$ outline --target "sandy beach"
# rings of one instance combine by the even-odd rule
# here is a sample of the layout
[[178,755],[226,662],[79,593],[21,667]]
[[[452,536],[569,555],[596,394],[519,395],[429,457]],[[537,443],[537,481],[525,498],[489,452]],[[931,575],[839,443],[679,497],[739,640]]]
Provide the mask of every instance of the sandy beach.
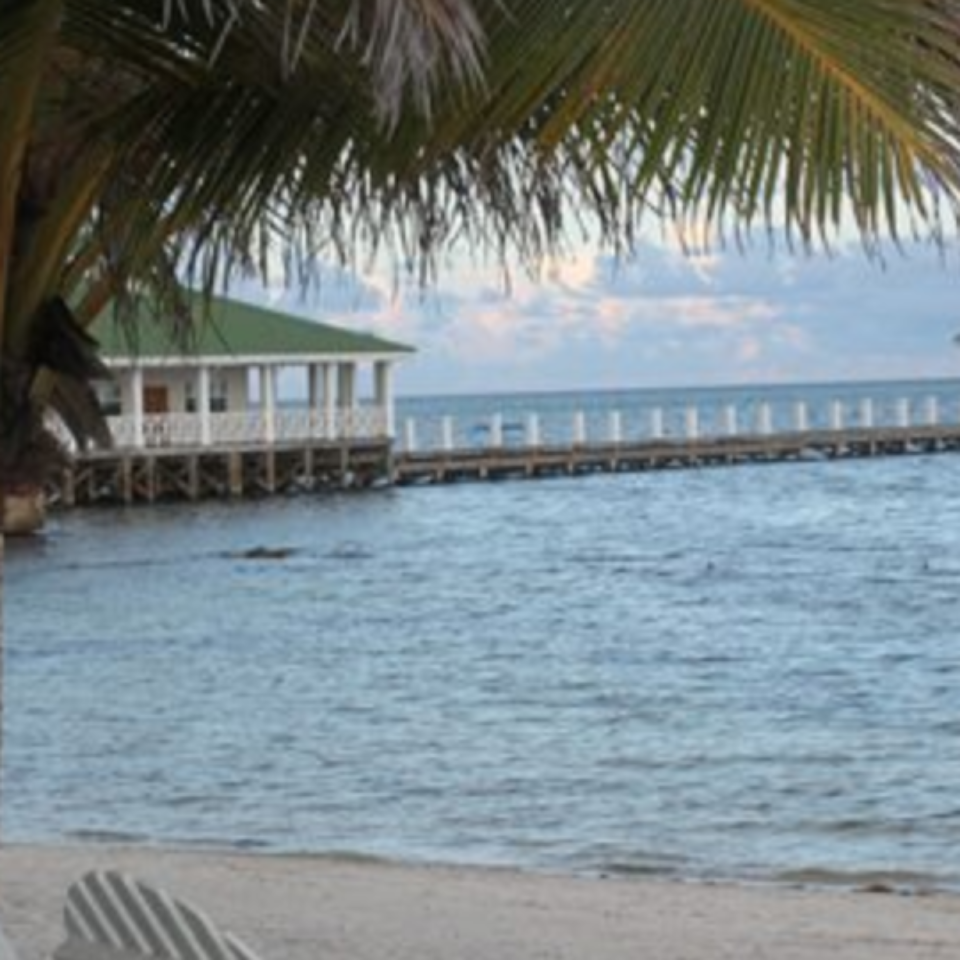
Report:
[[504,960],[511,958],[550,958],[554,960],[721,960],[811,960],[828,957],[846,960],[953,958],[960,956],[960,897],[951,894],[903,895],[832,890],[549,876],[503,870],[398,865],[314,857],[288,857],[97,846],[65,847],[12,846],[0,849],[0,918],[21,960],[45,959],[60,940],[63,893],[70,882],[92,867],[115,867],[161,886],[190,901],[247,942],[266,960]]

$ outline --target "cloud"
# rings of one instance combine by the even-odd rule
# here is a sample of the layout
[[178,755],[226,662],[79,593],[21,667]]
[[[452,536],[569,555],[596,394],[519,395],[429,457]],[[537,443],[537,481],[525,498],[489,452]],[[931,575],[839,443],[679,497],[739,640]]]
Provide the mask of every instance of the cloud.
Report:
[[960,370],[960,351],[950,342],[960,328],[960,264],[918,244],[872,263],[857,248],[839,249],[834,256],[795,256],[785,252],[712,250],[688,255],[677,242],[644,243],[629,262],[587,253],[548,265],[541,283],[518,275],[508,293],[496,274],[452,267],[432,292],[374,274],[353,277],[331,267],[322,272],[318,298],[304,300],[297,292],[262,292],[273,306],[415,344],[419,355],[400,376],[401,388],[408,392],[546,389],[799,380],[857,379],[956,375]]

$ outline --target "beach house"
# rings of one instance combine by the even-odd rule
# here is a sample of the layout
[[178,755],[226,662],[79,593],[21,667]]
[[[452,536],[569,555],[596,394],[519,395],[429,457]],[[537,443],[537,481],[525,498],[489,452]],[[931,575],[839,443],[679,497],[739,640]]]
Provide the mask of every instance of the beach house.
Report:
[[113,377],[97,386],[112,438],[110,447],[76,450],[68,466],[46,492],[49,502],[68,506],[87,503],[131,503],[182,499],[239,498],[291,491],[366,486],[393,479],[393,440],[395,433],[394,373],[396,364],[412,355],[413,349],[386,339],[239,302],[220,299],[199,313],[187,339],[173,337],[169,324],[157,322],[148,308],[127,324],[105,315],[91,328]]
[[108,416],[115,450],[167,447],[208,448],[234,444],[271,446],[308,440],[389,439],[395,434],[394,369],[413,349],[385,339],[235,301],[217,299],[186,340],[173,337],[169,326],[144,317],[123,325],[104,315],[92,329],[115,379],[100,385],[100,402]]

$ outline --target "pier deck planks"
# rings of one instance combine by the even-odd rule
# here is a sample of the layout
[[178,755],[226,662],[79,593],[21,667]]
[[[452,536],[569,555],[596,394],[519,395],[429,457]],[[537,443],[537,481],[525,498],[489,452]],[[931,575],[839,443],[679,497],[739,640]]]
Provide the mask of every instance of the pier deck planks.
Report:
[[395,452],[386,440],[312,443],[279,443],[272,446],[187,448],[161,447],[142,450],[97,451],[80,455],[48,492],[52,505],[71,506],[99,503],[135,504],[179,500],[259,497],[286,492],[367,487],[378,483],[413,484],[522,478],[808,460],[938,453],[960,450],[960,425],[866,428],[736,436],[552,445]]

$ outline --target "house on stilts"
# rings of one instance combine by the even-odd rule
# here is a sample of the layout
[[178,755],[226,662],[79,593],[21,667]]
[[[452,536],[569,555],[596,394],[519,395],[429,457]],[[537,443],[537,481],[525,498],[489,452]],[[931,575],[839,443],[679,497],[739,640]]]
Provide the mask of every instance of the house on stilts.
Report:
[[368,485],[390,477],[395,421],[394,376],[396,365],[413,354],[412,348],[385,339],[235,301],[217,299],[196,321],[187,339],[173,337],[170,326],[144,316],[122,324],[105,315],[91,329],[114,379],[98,386],[113,440],[111,448],[78,450],[52,497],[68,505],[101,501],[132,502],[268,494],[283,490]]

